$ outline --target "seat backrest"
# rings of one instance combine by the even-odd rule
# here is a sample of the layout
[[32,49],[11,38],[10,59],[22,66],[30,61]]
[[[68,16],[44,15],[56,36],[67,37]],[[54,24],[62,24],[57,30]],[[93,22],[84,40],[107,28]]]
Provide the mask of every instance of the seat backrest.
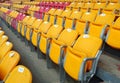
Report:
[[80,19],[81,15],[82,17],[83,12],[77,11],[78,10],[74,11],[73,11],[69,18],[74,19],[75,18],[76,19]]
[[59,16],[57,16],[57,23],[58,25],[62,25],[63,21],[63,17],[70,17],[70,16],[72,12],[71,10],[67,10],[63,11],[63,13]]
[[120,35],[119,37],[120,33],[120,27],[116,27],[116,25],[114,28],[114,26],[110,28],[107,34],[106,39],[107,40],[105,40],[108,45],[116,49],[119,49],[120,51]]
[[87,12],[83,13],[83,14],[81,18],[82,20],[89,21],[91,22],[95,20],[97,14],[93,12]]
[[50,22],[44,21],[39,27],[38,31],[40,32],[47,33],[48,30],[52,24]]
[[110,2],[115,3],[119,3],[119,0],[110,0]]
[[94,23],[90,23],[89,25],[88,34],[92,36],[98,37],[99,38],[103,38],[103,37],[105,34],[106,28],[108,28],[104,26],[106,25]]
[[71,15],[72,11],[70,10],[64,10],[62,14],[60,15],[63,17],[69,17]]
[[32,25],[33,23],[36,19],[35,17],[31,17],[26,23],[26,25]]
[[95,3],[87,2],[89,3],[85,3],[84,8],[93,8]]
[[76,4],[78,5],[75,6],[75,8],[79,8],[80,7],[81,8],[82,6],[83,8],[85,3],[82,3],[80,2]]
[[6,83],[32,83],[32,75],[29,69],[24,66],[20,65],[18,66],[16,66],[11,72],[5,82]]
[[30,17],[31,16],[27,16],[21,21],[24,23],[26,23]]
[[56,24],[56,25],[51,26],[47,33],[47,37],[52,38],[57,38],[60,34],[63,29],[63,27],[59,25]]
[[40,24],[41,24],[43,20],[39,19],[36,19],[33,24],[32,27],[33,28],[38,28]]
[[106,6],[105,10],[110,10],[119,9],[120,8],[120,4],[118,3],[110,3]]
[[20,59],[20,55],[16,52],[15,51],[12,51],[8,52],[6,56],[1,60],[0,65],[0,78],[1,80],[5,80],[5,79],[7,76],[11,71],[18,63]]
[[0,46],[8,40],[8,37],[5,35],[4,35],[0,37]]
[[95,20],[95,23],[102,24],[106,24],[111,25],[113,22],[115,18],[115,15],[111,14],[107,14],[103,13],[99,15],[98,15]]
[[56,10],[57,9],[51,8],[48,12],[48,14],[54,14]]
[[97,4],[96,2],[93,9],[97,9],[104,8],[106,5],[106,3],[104,3],[98,2]]
[[76,2],[72,2],[68,7],[75,7],[76,6]]
[[55,15],[60,16],[62,14],[63,10],[61,9],[57,9],[54,13],[50,15],[50,17],[49,21],[54,24],[55,16]]
[[0,59],[1,59],[12,49],[13,45],[11,42],[8,41],[4,43],[0,48]]
[[57,9],[53,15],[58,15],[58,16],[62,14],[63,10],[61,9]]
[[73,47],[74,49],[80,51],[78,52],[82,52],[86,54],[88,58],[89,57],[91,58],[95,57],[98,51],[101,47],[102,43],[102,39],[92,36],[85,34],[84,34],[80,36],[77,40]]
[[[65,29],[63,30],[58,38],[58,41],[62,41],[65,45],[72,46],[75,40],[77,39],[78,35],[77,31],[73,30],[69,28],[70,29]],[[68,42],[68,40],[69,40],[69,41]]]
[[71,17],[66,18],[65,21],[65,26],[63,27],[68,28],[72,28],[73,22],[74,17],[76,19],[80,19],[81,15],[82,17],[83,12],[77,11],[73,11],[75,12],[71,12],[73,13],[69,16]]

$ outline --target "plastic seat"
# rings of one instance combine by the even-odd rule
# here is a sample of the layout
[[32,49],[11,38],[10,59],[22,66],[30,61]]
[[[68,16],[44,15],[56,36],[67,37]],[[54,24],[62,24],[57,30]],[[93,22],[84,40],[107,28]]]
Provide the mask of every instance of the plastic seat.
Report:
[[9,16],[8,22],[11,26],[11,23],[14,17],[15,18],[16,18],[18,14],[18,12],[14,11],[12,12],[14,13],[10,13]]
[[115,9],[119,10],[120,6],[120,4],[118,3],[109,3],[106,7],[105,9],[104,7],[104,13],[113,14]]
[[39,29],[38,28],[42,23],[44,21],[40,19],[36,19],[34,23],[33,24],[32,26],[31,24],[30,31],[30,35],[27,36],[30,36],[30,40],[32,35],[33,34],[35,29]]
[[49,56],[52,61],[57,64],[58,64],[61,62],[59,61],[61,56],[63,55],[62,51],[66,52],[64,51],[66,50],[64,46],[72,46],[76,39],[77,39],[78,35],[78,33],[74,30],[70,29],[66,29],[64,30],[63,30],[57,39],[53,39],[53,41],[51,43],[49,52]]
[[73,21],[76,19],[80,19],[83,13],[79,11],[75,11],[69,16],[71,17],[67,17],[65,20],[65,24],[64,27],[67,28],[72,28],[73,24]]
[[77,4],[74,8],[76,8],[76,9],[84,7],[84,5],[85,3],[80,2],[78,3]]
[[24,66],[20,65],[16,67],[11,71],[11,72],[5,81],[5,83],[32,83],[32,75],[29,69]]
[[28,41],[30,41],[30,31],[32,27],[32,24],[34,27],[34,23],[36,19],[35,17],[31,17],[24,26],[24,30],[25,36]]
[[45,8],[41,8],[39,12],[39,16],[41,20],[43,17],[43,15],[44,13],[49,11],[49,8],[47,7]]
[[1,51],[0,54],[0,60],[12,49],[13,45],[13,44],[8,41],[6,42],[5,43],[1,45],[0,50]]
[[30,18],[30,16],[26,16],[20,23],[20,32],[23,37],[24,35],[24,26]]
[[113,48],[118,49],[120,49],[120,45],[119,40],[120,42],[120,35],[119,37],[120,31],[120,27],[119,22],[120,24],[120,18],[118,18],[113,25],[113,27],[112,25],[108,31],[106,40],[105,40],[107,44]]
[[4,44],[8,39],[9,38],[5,35],[1,35],[3,36],[0,36],[0,45],[1,47],[3,43]]
[[56,10],[57,9],[51,8],[48,12],[44,14],[44,20],[47,21],[48,21],[48,18],[51,13],[53,15]]
[[112,3],[119,3],[119,0],[108,0]]
[[20,33],[20,28],[21,30],[22,24],[21,23],[26,16],[24,15],[26,14],[24,14],[20,16],[18,21],[17,22],[17,32]]
[[47,33],[47,32],[52,25],[52,24],[46,21],[44,21],[38,28],[37,30],[34,30],[34,32],[32,36],[32,39],[31,40],[33,45],[37,47],[37,44],[40,37],[40,33],[43,33],[41,32],[46,33]]
[[[58,38],[59,34],[62,32],[63,28],[62,26],[55,24],[56,25],[52,25],[48,31],[47,33],[42,33],[40,38],[39,47],[41,52],[45,54],[46,54],[46,49],[48,49],[47,46],[48,43],[50,43],[52,38],[56,38],[54,39]],[[48,40],[49,37],[49,42],[47,42]]]
[[80,20],[76,20],[75,30],[78,31],[79,34],[82,34],[86,32],[86,27],[87,29],[88,23],[86,26],[86,23],[87,21],[92,22],[95,20],[97,14],[93,12],[85,12],[82,16]]
[[72,2],[68,7],[67,5],[67,8],[74,7],[75,7],[77,3],[76,2]]
[[84,7],[81,8],[80,11],[85,12],[86,12],[88,8],[92,8],[91,9],[93,8],[95,3],[87,2],[89,3],[85,3]]
[[[113,21],[114,23],[115,15],[110,15],[112,14],[108,15],[109,14],[105,15],[101,16],[103,15],[99,15],[97,16],[95,21],[90,23],[89,25],[88,32],[89,35],[94,36],[99,38],[103,38],[103,34],[104,36],[109,28],[108,24],[109,25],[112,25]],[[104,18],[104,19],[103,20],[103,18]],[[101,20],[101,21],[100,22],[100,20]]]
[[63,65],[63,67],[66,73],[72,77],[72,78],[76,80],[81,81],[81,83],[88,82],[89,82],[89,81],[93,76],[96,70],[97,64],[100,56],[102,52],[101,50],[103,41],[102,40],[102,39],[89,35],[84,34],[80,36],[77,40],[73,47],[68,47],[64,60]]
[[99,9],[104,9],[106,5],[106,3],[97,2],[97,4],[96,2],[92,10],[90,11],[94,12],[93,11],[97,13]]
[[[106,24],[111,25],[113,22],[115,18],[115,15],[113,14],[109,14],[101,13],[101,14],[97,16],[95,22],[97,23],[101,23],[105,25]],[[103,21],[103,19],[104,19],[104,20]]]
[[56,18],[56,16],[60,16],[63,12],[63,10],[62,9],[58,9],[53,13],[55,14],[51,14],[49,18],[49,23],[50,21],[53,25],[55,21],[54,21]]
[[65,17],[69,17],[71,15],[72,11],[70,10],[64,10],[62,14],[59,16],[57,16],[56,24],[61,25],[62,25],[65,18]]
[[12,70],[18,63],[20,59],[20,55],[16,52],[14,51],[10,51],[10,53],[9,51],[1,61],[0,64],[0,80],[5,80],[5,79]]
[[120,49],[120,36],[118,36],[120,33],[120,28],[118,27],[111,27],[108,32],[106,40],[106,43],[113,48],[118,49]]

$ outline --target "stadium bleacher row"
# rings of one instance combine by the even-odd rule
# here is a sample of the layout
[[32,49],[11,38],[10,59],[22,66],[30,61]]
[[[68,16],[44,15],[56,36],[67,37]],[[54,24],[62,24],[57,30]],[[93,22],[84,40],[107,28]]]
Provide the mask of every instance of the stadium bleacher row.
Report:
[[[30,16],[23,13],[20,13],[17,11],[1,7],[0,10],[0,14],[1,18],[5,20],[10,26],[13,26],[11,28],[21,39],[25,41],[26,45],[30,45],[32,51],[36,50],[37,47],[38,56],[40,58],[41,56],[45,56],[47,61],[47,68],[51,68],[53,63],[54,63],[60,66],[60,71],[61,69],[60,76],[61,77],[60,81],[64,81],[65,76],[65,72],[66,73],[74,79],[80,81],[82,82],[80,83],[88,82],[94,75],[96,71],[98,61],[101,54],[104,49],[104,45],[105,43],[112,47],[116,49],[120,49],[120,27],[119,25],[120,21],[119,12],[118,10],[118,14],[114,13],[114,9],[119,10],[120,4],[118,4],[116,0],[116,3],[99,3],[101,2],[95,3],[91,2],[87,3],[83,3],[84,6],[80,5],[76,11],[76,4],[80,4],[76,2],[71,3],[69,6],[67,6],[65,10],[63,9],[50,8],[49,11],[43,14],[42,15],[41,19],[34,17],[34,15]],[[28,12],[30,12],[28,7],[27,13]],[[36,9],[37,5],[33,7]],[[101,11],[100,8],[104,8]],[[110,5],[114,5],[115,6],[110,6]],[[79,7],[82,6],[81,8]],[[83,9],[84,11],[81,10]]]
[[18,52],[12,50],[13,46],[13,45],[12,43],[8,41],[8,36],[6,36],[4,31],[3,31],[1,27],[0,32],[0,83],[32,83],[32,77],[31,73],[29,69],[22,65],[16,65],[18,64],[20,60],[20,56]]

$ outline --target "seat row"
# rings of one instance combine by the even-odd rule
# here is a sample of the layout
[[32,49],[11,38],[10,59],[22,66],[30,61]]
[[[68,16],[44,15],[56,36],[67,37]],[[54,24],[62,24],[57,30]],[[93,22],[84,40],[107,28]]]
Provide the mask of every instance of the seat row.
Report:
[[118,0],[41,0],[47,2],[51,1],[62,2],[116,2],[116,3],[120,1]]
[[87,2],[89,3],[78,3],[74,2],[72,3],[68,6],[67,5],[66,9],[78,10],[78,9],[82,11],[85,11],[89,8],[93,10],[94,11],[99,11],[97,10],[101,9],[107,13],[111,13],[116,10],[118,10],[119,13],[120,8],[120,4],[118,3],[103,3],[99,2],[97,3],[93,3]]
[[32,76],[30,71],[29,70],[29,69],[24,66],[20,65],[17,66],[17,65],[20,60],[20,56],[18,52],[12,50],[13,46],[13,45],[12,43],[8,41],[8,37],[3,33],[6,33],[2,30],[0,30],[0,83],[4,83],[2,82],[7,83],[32,83]]
[[[92,77],[95,74],[97,65],[99,58],[102,53],[104,46],[104,41],[113,48],[120,49],[119,41],[120,28],[119,24],[120,22],[120,18],[116,19],[114,14],[107,14],[103,13],[97,14],[94,12],[84,12],[67,10],[55,9],[51,9],[49,12],[44,15],[44,19],[37,19],[34,17],[29,16],[25,16],[22,20],[17,19],[17,28],[15,28],[15,32],[16,31],[21,35],[21,39],[26,39],[24,40],[26,44],[31,46],[31,50],[32,52],[36,46],[37,50],[39,59],[40,57],[45,55],[47,62],[47,68],[51,67],[51,63],[54,62],[54,63],[59,65],[61,71],[60,76],[61,74],[61,80],[59,81],[63,81],[63,79],[65,72],[74,79],[82,82],[89,81]],[[12,20],[17,17],[12,17],[20,14],[12,13],[8,13],[10,14],[6,14],[6,19],[3,20],[5,20],[11,25]],[[6,12],[2,11],[0,12],[2,12],[1,16]]]

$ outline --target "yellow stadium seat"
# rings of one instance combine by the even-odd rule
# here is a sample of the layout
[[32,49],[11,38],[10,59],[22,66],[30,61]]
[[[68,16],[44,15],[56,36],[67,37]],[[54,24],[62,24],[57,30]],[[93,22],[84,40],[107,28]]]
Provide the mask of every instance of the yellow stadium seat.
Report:
[[77,3],[77,5],[73,8],[77,8],[76,9],[84,7],[84,4],[86,3],[82,3],[81,2]]
[[61,25],[63,24],[64,18],[65,17],[69,17],[71,15],[72,11],[70,10],[64,10],[62,14],[59,16],[57,16],[57,19],[56,24]]
[[119,0],[108,0],[112,3],[119,3]]
[[25,67],[21,65],[20,65],[16,67],[11,71],[11,72],[5,81],[5,83],[32,83],[32,75],[28,68]]
[[39,38],[40,38],[40,33],[43,33],[41,32],[46,33],[47,33],[47,32],[51,26],[52,24],[49,22],[45,21],[39,26],[38,30],[34,30],[34,32],[32,36],[32,39],[31,40],[33,45],[36,46],[37,46]]
[[31,32],[30,30],[31,33],[31,37],[35,29],[39,29],[37,28],[42,24],[43,20],[39,19],[36,19],[34,23],[33,22],[33,26],[32,24],[30,28],[31,28]]
[[[94,36],[100,38],[104,38],[102,37],[106,34],[107,30],[108,28],[109,30],[109,26],[107,25],[112,25],[113,21],[114,23],[115,15],[108,14],[106,15],[102,14],[104,15],[98,15],[95,20],[95,21],[90,23],[89,25],[88,32],[89,35]],[[104,18],[104,19],[103,20],[103,18]]]
[[[97,16],[95,21],[96,23],[100,23],[105,25],[106,24],[111,25],[113,22],[115,18],[115,15],[113,14],[109,14],[101,13],[101,14]],[[103,21],[103,19],[104,19],[104,20]]]
[[0,48],[0,60],[12,49],[13,45],[13,44],[7,41],[8,42],[6,42],[3,44],[2,45]]
[[79,34],[82,34],[86,32],[86,27],[89,25],[86,25],[86,21],[88,21],[93,22],[95,19],[97,14],[93,12],[86,12],[82,15],[81,19],[76,21],[75,30],[79,32]]
[[[25,36],[28,41],[30,41],[30,32],[33,24],[33,28],[35,25],[35,23],[34,23],[36,19],[35,17],[31,17],[27,22],[25,26],[24,27]],[[36,25],[37,25],[37,24],[36,23]]]
[[64,54],[61,52],[63,49],[64,53],[66,49],[64,48],[66,47],[62,48],[62,46],[72,46],[76,39],[77,39],[78,35],[78,33],[74,30],[70,29],[66,29],[64,30],[63,30],[57,39],[53,39],[53,41],[51,42],[49,54],[50,59],[54,62],[54,63],[59,64],[60,55],[61,56]]
[[12,70],[18,63],[20,59],[20,55],[16,52],[14,51],[12,51],[8,52],[5,56],[5,58],[4,56],[0,63],[0,80],[5,80],[5,79]]
[[0,36],[0,46],[5,43],[8,39],[9,38],[5,35],[1,35],[3,36]]
[[104,35],[106,30],[108,28],[107,24],[106,27],[104,24],[98,23],[100,24],[94,23],[90,23],[88,33],[89,35],[100,38],[103,38]]
[[62,9],[58,9],[52,14],[51,14],[49,18],[50,18],[49,21],[49,23],[50,21],[53,25],[55,21],[54,21],[56,18],[56,16],[60,16],[62,14],[63,10]]
[[19,13],[17,12],[15,12],[11,17],[9,23],[11,25],[12,20],[17,17]]
[[0,38],[3,34],[4,36],[4,31],[0,30]]
[[[17,26],[17,32],[20,33],[22,25],[22,21],[18,21]],[[23,20],[24,20],[24,19],[23,18]],[[26,18],[26,20],[27,20],[27,19]]]
[[[48,43],[48,42],[47,42],[49,37],[49,39],[52,38],[58,38],[59,35],[63,29],[63,27],[59,25],[52,25],[46,34],[44,33],[41,34],[41,36],[39,44],[40,51],[44,53],[45,55],[46,53],[46,49],[49,49],[47,48],[46,48]],[[49,42],[50,44],[51,40],[49,40]]]
[[119,26],[120,22],[120,18],[118,18],[113,25],[114,26],[111,26],[107,34],[106,43],[110,46],[116,49],[120,49],[120,45],[119,40],[120,42],[120,35],[119,37],[120,31],[120,24]]
[[49,21],[48,17],[50,16],[48,15],[53,15],[55,13],[56,9],[52,8],[48,11],[48,12],[44,14],[44,19],[45,21]]
[[106,3],[97,2],[97,4],[96,2],[92,10],[91,11],[92,13],[93,11],[97,13],[100,8],[104,9],[106,5]]
[[119,37],[120,33],[120,27],[111,27],[108,32],[106,40],[106,43],[110,46],[116,49],[120,49],[120,35]]
[[85,3],[84,7],[81,8],[80,11],[85,12],[86,12],[87,9],[90,8],[92,9],[93,8],[95,3],[87,2],[89,3]]
[[24,21],[19,22],[21,23],[20,28],[20,32],[23,37],[24,35],[24,26],[30,18],[30,16],[26,16],[23,20]]
[[104,13],[113,14],[115,9],[118,9],[119,11],[120,5],[119,3],[109,3],[104,9]]
[[[66,73],[76,80],[81,81],[83,83],[85,82],[83,81],[88,81],[95,72],[96,71],[95,67],[96,68],[99,57],[100,56],[102,52],[101,51],[102,43],[102,39],[92,36],[85,34],[84,34],[80,36],[77,40],[73,47],[68,47],[64,60],[63,67]],[[89,75],[85,74],[88,73],[89,73]],[[90,68],[92,67],[93,69]],[[91,71],[92,70],[94,71]]]
[[67,5],[67,8],[71,7],[75,7],[77,3],[76,2],[72,2],[68,7]]
[[71,17],[67,17],[65,20],[65,26],[63,27],[68,28],[72,28],[73,21],[76,19],[80,19],[83,13],[79,11],[75,11],[69,16]]

